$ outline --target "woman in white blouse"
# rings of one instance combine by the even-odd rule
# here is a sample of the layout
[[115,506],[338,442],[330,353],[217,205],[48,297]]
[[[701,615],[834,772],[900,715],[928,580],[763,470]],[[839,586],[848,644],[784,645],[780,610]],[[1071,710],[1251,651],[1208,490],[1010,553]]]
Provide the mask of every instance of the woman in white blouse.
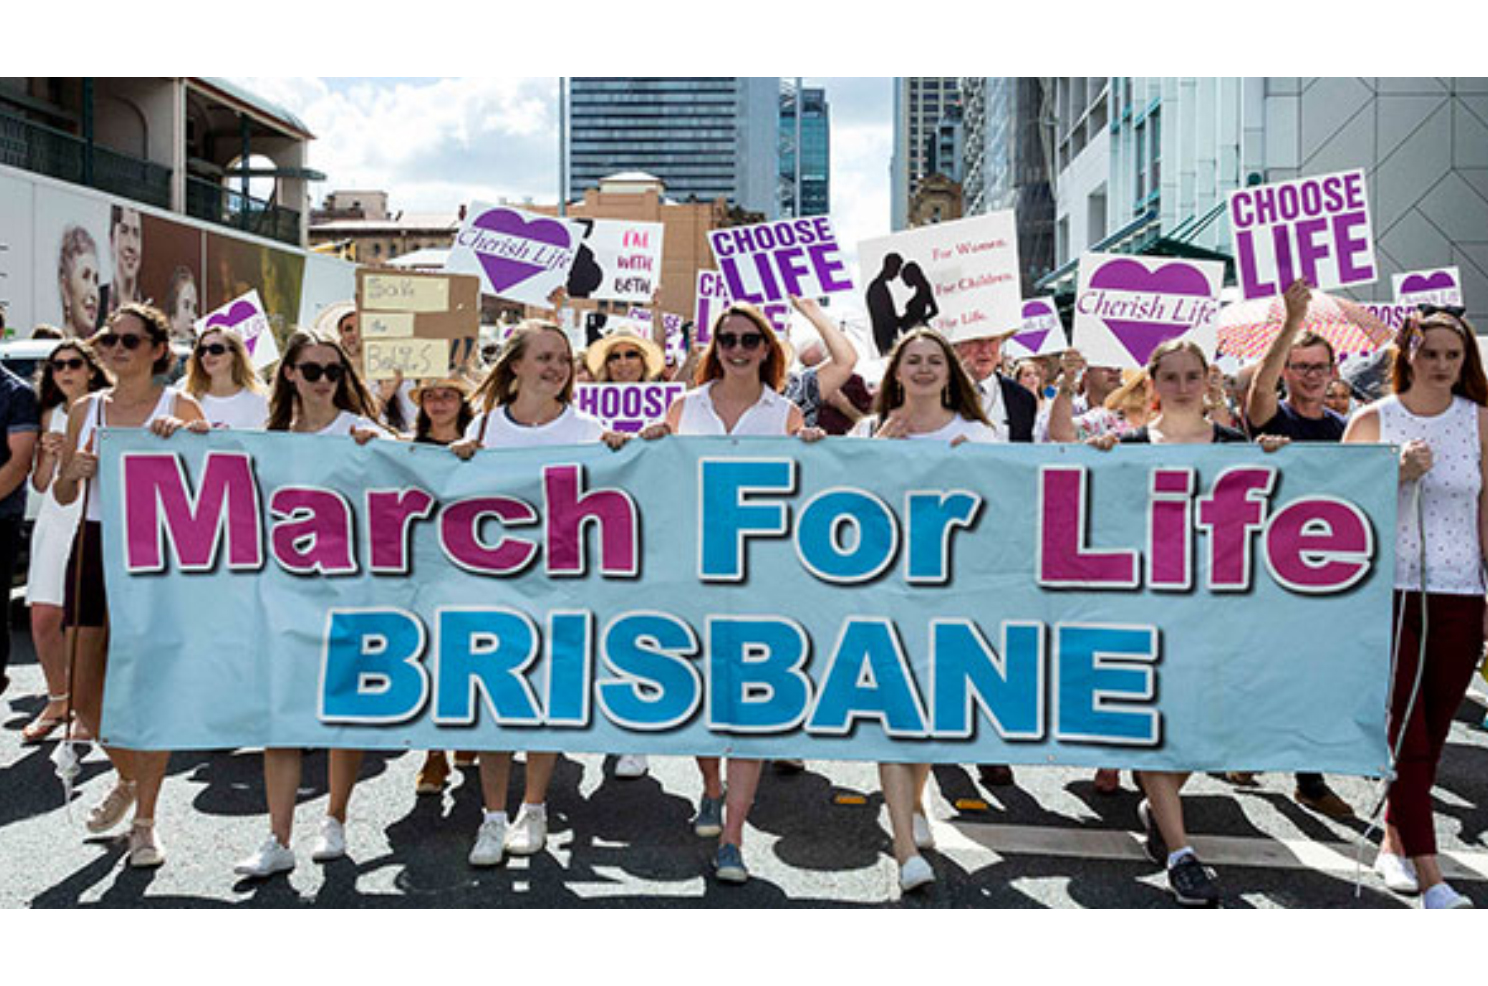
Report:
[[228,428],[240,430],[263,430],[268,417],[268,401],[265,387],[241,338],[234,332],[213,327],[198,337],[187,367],[184,389],[199,402],[209,424],[214,428]]

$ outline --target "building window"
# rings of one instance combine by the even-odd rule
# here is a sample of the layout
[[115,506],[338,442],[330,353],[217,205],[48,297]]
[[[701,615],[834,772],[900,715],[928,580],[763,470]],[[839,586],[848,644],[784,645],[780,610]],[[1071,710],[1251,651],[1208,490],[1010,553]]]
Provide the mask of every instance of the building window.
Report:
[[1148,181],[1149,192],[1155,192],[1160,188],[1161,160],[1161,120],[1159,112],[1155,110],[1150,114],[1147,122],[1150,136],[1150,144],[1148,156],[1150,163],[1150,171]]
[[1134,175],[1135,179],[1134,192],[1134,210],[1140,210],[1147,193],[1147,144],[1148,132],[1147,121],[1145,120],[1136,127],[1134,134]]

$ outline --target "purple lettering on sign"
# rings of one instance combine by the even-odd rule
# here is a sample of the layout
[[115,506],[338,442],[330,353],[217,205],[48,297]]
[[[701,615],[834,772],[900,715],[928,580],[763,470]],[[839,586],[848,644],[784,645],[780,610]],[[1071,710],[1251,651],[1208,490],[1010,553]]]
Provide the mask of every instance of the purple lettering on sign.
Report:
[[[541,218],[529,220],[513,210],[493,207],[476,217],[471,224],[471,234],[462,245],[470,247],[476,255],[490,285],[498,293],[562,264],[559,255],[551,250],[541,250],[544,245],[567,254],[572,248],[569,232],[560,222]],[[495,235],[482,236],[477,230]]]
[[1308,178],[1237,190],[1231,194],[1228,204],[1240,284],[1245,298],[1275,296],[1300,277],[1323,289],[1373,282],[1377,273],[1363,170]]
[[732,300],[762,305],[767,302],[786,302],[791,297],[816,297],[855,290],[848,274],[828,217],[817,217],[711,231],[707,236]]
[[[1098,290],[1160,296],[1180,296],[1209,299],[1212,293],[1211,284],[1202,271],[1182,261],[1173,261],[1152,272],[1136,260],[1117,259],[1104,264],[1090,276],[1089,285],[1091,295]],[[1192,323],[1177,320],[1178,306],[1158,311],[1156,305],[1131,308],[1132,314],[1140,317],[1126,317],[1126,311],[1117,309],[1111,314],[1096,310],[1089,313],[1099,315],[1114,336],[1138,364],[1145,364],[1153,350],[1162,343],[1183,334],[1192,327]]]

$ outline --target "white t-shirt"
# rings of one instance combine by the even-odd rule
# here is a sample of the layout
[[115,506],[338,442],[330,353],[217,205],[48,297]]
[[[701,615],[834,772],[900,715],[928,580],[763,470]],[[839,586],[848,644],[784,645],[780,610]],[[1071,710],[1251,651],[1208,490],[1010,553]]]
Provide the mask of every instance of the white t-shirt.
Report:
[[198,399],[207,421],[215,428],[223,428],[237,430],[264,430],[268,416],[268,402],[266,397],[245,388],[230,397],[216,397],[205,393]]
[[311,434],[321,435],[348,436],[352,434],[353,429],[369,429],[377,433],[380,438],[385,434],[378,424],[365,417],[342,410],[331,423],[322,429]]
[[529,426],[519,424],[511,418],[505,406],[498,407],[491,412],[489,426],[485,423],[487,415],[483,413],[476,416],[467,428],[464,438],[481,441],[482,448],[515,448],[583,444],[599,441],[605,432],[604,426],[597,418],[579,411],[569,404],[557,418],[543,425]]
[[[966,418],[958,414],[944,426],[934,432],[911,434],[905,437],[914,440],[928,440],[948,443],[963,434],[967,441],[977,443],[997,443],[1001,441],[997,436],[994,430],[982,422]],[[871,416],[861,420],[851,433],[855,437],[863,437],[872,438],[879,427],[879,420],[877,416]]]

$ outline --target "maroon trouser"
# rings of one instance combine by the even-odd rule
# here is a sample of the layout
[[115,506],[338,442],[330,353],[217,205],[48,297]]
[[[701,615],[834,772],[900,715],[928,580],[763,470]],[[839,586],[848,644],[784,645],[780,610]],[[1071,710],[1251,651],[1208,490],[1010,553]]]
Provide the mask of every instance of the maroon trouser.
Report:
[[[1386,821],[1397,829],[1405,856],[1412,857],[1437,854],[1431,798],[1438,763],[1454,717],[1463,700],[1483,651],[1484,596],[1428,594],[1425,668],[1409,719],[1403,723],[1404,736],[1397,763],[1397,776],[1388,793]],[[1399,622],[1402,603],[1404,612],[1391,699],[1389,734],[1392,747],[1400,741],[1402,725],[1416,676],[1420,654],[1421,594],[1395,592],[1394,617]]]

